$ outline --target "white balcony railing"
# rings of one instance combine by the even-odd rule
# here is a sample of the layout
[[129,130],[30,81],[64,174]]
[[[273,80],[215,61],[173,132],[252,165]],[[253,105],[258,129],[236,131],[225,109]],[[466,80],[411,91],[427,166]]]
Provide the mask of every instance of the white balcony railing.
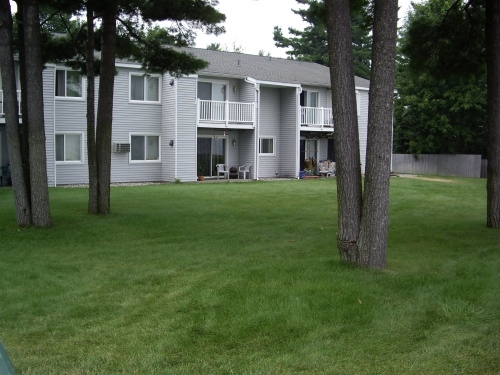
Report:
[[[3,94],[3,90],[0,90],[0,116],[5,116],[4,107],[4,101]],[[19,90],[17,90],[17,99],[18,111],[18,115],[21,115],[21,91]]]
[[333,117],[332,108],[302,107],[301,108],[301,126],[328,128],[333,128]]
[[222,101],[198,100],[198,123],[222,123],[227,125],[230,124],[248,124],[255,125],[255,103],[245,103]]

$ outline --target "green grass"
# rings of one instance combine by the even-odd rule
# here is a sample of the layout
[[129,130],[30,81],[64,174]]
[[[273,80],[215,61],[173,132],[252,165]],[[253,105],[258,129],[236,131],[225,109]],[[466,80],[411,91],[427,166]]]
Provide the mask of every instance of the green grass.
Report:
[[337,220],[335,180],[176,184],[112,188],[112,214],[105,218],[86,215],[87,189],[50,189],[53,224],[52,229],[17,229],[11,189],[0,189],[0,336],[19,374],[452,374],[500,374],[500,232],[485,227],[485,181],[477,179],[448,179],[444,182],[416,179],[392,178],[391,187],[390,227],[387,270],[382,272],[354,268],[339,262],[335,240]]

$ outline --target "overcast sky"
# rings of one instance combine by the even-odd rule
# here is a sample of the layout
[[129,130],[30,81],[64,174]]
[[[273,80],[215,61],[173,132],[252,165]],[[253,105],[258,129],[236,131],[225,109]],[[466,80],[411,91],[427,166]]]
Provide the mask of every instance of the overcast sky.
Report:
[[[224,25],[226,29],[226,33],[219,36],[207,35],[199,32],[196,41],[196,47],[205,48],[212,43],[220,43],[223,48],[227,47],[229,51],[233,51],[233,46],[242,47],[244,53],[253,54],[258,54],[261,49],[274,57],[286,57],[285,48],[276,48],[273,39],[273,30],[275,25],[282,28],[283,32],[287,35],[288,27],[293,27],[301,30],[308,25],[301,20],[300,16],[293,13],[290,9],[298,9],[299,5],[296,0],[219,0],[218,10],[226,15],[226,21]],[[399,15],[401,21],[404,17],[410,5],[410,0],[399,0],[400,9]]]
[[[212,43],[219,43],[225,49],[233,51],[234,46],[242,48],[242,52],[256,55],[262,50],[274,57],[286,57],[285,48],[278,48],[274,46],[273,35],[274,25],[282,28],[283,32],[287,35],[288,27],[293,27],[301,30],[308,25],[298,15],[294,14],[291,9],[298,9],[299,5],[296,0],[219,0],[218,10],[226,15],[225,27],[227,32],[219,36],[207,35],[199,32],[196,41],[196,47],[205,48]],[[399,0],[400,9],[399,14],[400,24],[409,9],[411,0]],[[11,0],[11,5],[14,10],[16,4]],[[412,0],[417,3],[423,0]]]

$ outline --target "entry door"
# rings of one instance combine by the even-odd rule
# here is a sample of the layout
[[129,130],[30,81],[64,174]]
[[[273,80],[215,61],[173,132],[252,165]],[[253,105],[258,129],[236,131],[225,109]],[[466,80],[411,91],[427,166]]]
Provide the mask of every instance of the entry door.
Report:
[[197,162],[198,174],[205,176],[217,176],[217,171],[216,164],[225,164],[226,156],[226,139],[221,137],[204,138],[200,137],[197,141]]

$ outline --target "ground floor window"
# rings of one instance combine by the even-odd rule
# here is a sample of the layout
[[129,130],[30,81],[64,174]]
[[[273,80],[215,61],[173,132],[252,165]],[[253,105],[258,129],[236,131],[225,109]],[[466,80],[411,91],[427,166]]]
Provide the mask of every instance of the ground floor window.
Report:
[[58,162],[83,162],[83,133],[62,133],[60,134],[56,134],[55,138],[56,160]]
[[259,147],[259,154],[264,155],[275,155],[275,149],[274,145],[275,143],[275,139],[273,138],[260,138]]
[[130,136],[131,143],[130,160],[133,161],[160,161],[160,135],[132,134]]

